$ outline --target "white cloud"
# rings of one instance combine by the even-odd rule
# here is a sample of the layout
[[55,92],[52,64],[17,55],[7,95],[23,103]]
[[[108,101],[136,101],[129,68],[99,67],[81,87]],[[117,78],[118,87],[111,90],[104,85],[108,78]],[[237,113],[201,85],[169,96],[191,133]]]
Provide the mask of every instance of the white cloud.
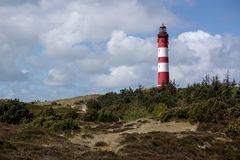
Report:
[[223,76],[228,70],[233,77],[239,79],[239,66],[236,62],[240,61],[239,55],[240,45],[240,39],[236,37],[224,34],[225,35],[212,35],[203,31],[199,30],[195,32],[186,32],[181,34],[175,39],[170,42],[170,68],[171,78],[176,80],[178,84],[184,85],[198,81],[199,81],[207,74]]
[[29,47],[25,44],[13,39],[14,40],[8,39],[7,34],[8,33],[1,33],[1,30],[0,32],[0,76],[0,81],[19,81],[26,80],[27,78],[26,74],[19,69],[17,63],[17,59],[21,57],[26,55],[26,53],[29,49]]
[[47,78],[45,81],[46,84],[49,85],[54,86],[58,86],[71,85],[70,81],[71,83],[75,78],[76,77],[72,77],[75,75],[72,70],[66,67],[66,68],[57,69],[53,68],[49,70]]
[[122,31],[113,31],[111,38],[108,42],[107,44],[107,48],[109,55],[109,60],[110,62],[113,66],[126,65],[132,66],[137,64],[144,63],[152,63],[156,54],[156,45],[153,38],[142,39],[142,38],[132,36],[128,36]]
[[[163,21],[171,26],[180,22],[180,20],[173,14],[167,10],[161,2],[156,14],[152,14],[143,4],[136,0],[129,0],[119,1],[115,0],[110,2],[98,1],[97,0],[87,1],[83,0],[79,1],[68,1],[64,0],[58,1],[50,1],[42,0],[40,4],[42,11],[47,11],[48,15],[40,17],[46,21],[41,22],[50,26],[45,31],[40,33],[41,41],[45,48],[44,54],[51,55],[56,57],[60,56],[60,58],[64,56],[68,57],[72,55],[82,57],[81,55],[87,52],[87,51],[77,47],[73,49],[73,45],[86,41],[101,41],[106,40],[110,37],[113,30],[123,30],[128,33],[144,33],[155,30],[159,24],[159,20]],[[42,24],[41,26],[46,26]]]
[[136,73],[136,69],[135,67],[123,66],[119,66],[121,67],[112,68],[110,74],[104,74],[92,77],[92,81],[96,84],[95,85],[102,87],[127,87],[133,84],[138,80],[139,80],[140,76]]
[[38,28],[33,21],[34,21],[34,16],[31,15],[33,12],[34,7],[30,4],[26,4],[21,7],[11,6],[11,4],[15,4],[15,1],[1,1],[3,5],[0,5],[0,20],[1,18],[0,25],[0,65],[0,81],[18,81],[27,80],[28,76],[22,72],[22,68],[18,68],[20,67],[22,58],[27,56],[30,51],[32,46],[35,45],[38,34]]

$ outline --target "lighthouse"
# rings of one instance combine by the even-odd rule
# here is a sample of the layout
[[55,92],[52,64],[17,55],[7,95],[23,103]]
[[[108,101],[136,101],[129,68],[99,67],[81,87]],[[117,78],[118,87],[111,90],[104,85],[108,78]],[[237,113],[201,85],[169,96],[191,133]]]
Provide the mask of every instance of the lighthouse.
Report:
[[169,83],[169,66],[168,61],[169,63],[168,54],[168,34],[166,28],[166,27],[163,23],[160,27],[160,29],[157,40],[158,46],[158,87],[160,87]]

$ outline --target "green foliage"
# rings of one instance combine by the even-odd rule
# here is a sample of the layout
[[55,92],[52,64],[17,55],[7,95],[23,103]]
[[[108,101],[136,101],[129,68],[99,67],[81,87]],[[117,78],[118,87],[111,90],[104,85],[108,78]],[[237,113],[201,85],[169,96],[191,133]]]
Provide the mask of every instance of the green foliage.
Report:
[[117,121],[120,119],[118,117],[114,115],[111,111],[105,109],[101,109],[103,110],[98,111],[97,116],[98,121],[103,122],[112,122]]
[[167,109],[167,108],[166,104],[162,103],[159,104],[154,107],[154,108],[153,112],[152,112],[154,116],[158,117],[162,117],[161,116]]
[[87,105],[89,110],[93,110],[91,109],[96,110],[102,109],[101,108],[101,107],[97,100],[93,99],[91,99],[87,102],[86,106]]
[[221,81],[220,81],[218,76],[214,76],[211,78],[207,75],[203,80],[201,83],[196,83],[187,87],[182,93],[184,98],[185,102],[189,104],[204,101],[202,100],[207,100],[212,98],[216,98],[220,99],[225,103],[229,104],[234,105],[237,103],[237,98],[236,100],[237,95],[236,90],[237,89],[235,81],[230,81],[229,74],[227,73],[225,78],[222,83]]
[[180,107],[178,108],[174,108],[166,109],[161,113],[160,118],[162,122],[165,122],[170,120],[174,118],[175,119],[188,119],[189,116],[188,113],[189,108],[186,108]]
[[240,118],[236,119],[230,122],[226,128],[225,127],[225,132],[228,137],[234,139],[240,139]]
[[51,116],[56,117],[56,113],[54,109],[51,107],[47,108],[47,109],[42,111],[41,114],[43,116],[47,116],[45,117]]
[[71,119],[66,119],[68,120],[59,120],[52,124],[51,127],[52,129],[57,130],[75,130],[79,129],[78,125]]
[[[177,100],[177,91],[176,87],[174,83],[170,83],[170,84],[161,88],[162,89],[153,88],[146,90],[140,85],[137,89],[133,90],[132,88],[127,89],[127,88],[120,90],[120,94],[111,92],[99,97],[94,100],[89,100],[87,103],[88,109],[87,113],[83,118],[83,120],[92,121],[99,121],[98,116],[101,114],[100,110],[105,110],[103,111],[107,113],[104,117],[111,113],[113,117],[117,117],[112,119],[118,121],[121,117],[125,120],[129,120],[149,116],[156,106],[158,106],[160,103],[165,105],[167,107],[175,107]],[[108,110],[109,112],[106,112]]]
[[76,112],[72,111],[67,111],[64,115],[60,114],[59,114],[51,107],[50,107],[46,109],[37,114],[35,118],[30,124],[30,126],[37,127],[42,127],[54,130],[73,130],[80,129],[74,120],[75,119],[79,116],[78,115]]
[[160,118],[161,122],[166,122],[170,120],[170,119],[174,117],[174,109],[167,109],[169,110],[165,110],[161,115]]
[[222,122],[225,120],[225,111],[227,107],[227,105],[221,101],[215,98],[213,98],[206,101],[204,101],[197,103],[192,104],[189,111],[189,119],[195,122],[211,122],[215,123]]
[[123,120],[127,120],[139,118],[151,115],[159,117],[164,121],[172,119],[189,119],[194,122],[211,122],[216,123],[221,122],[227,123],[231,118],[235,118],[239,116],[239,111],[238,107],[240,103],[240,86],[235,83],[235,81],[230,81],[229,74],[226,74],[225,80],[220,81],[218,76],[211,77],[207,75],[202,81],[201,83],[196,83],[185,88],[176,88],[175,82],[171,82],[167,85],[157,88],[144,89],[141,85],[137,88],[135,90],[131,88],[124,88],[118,93],[111,92],[101,96],[94,100],[88,100],[87,105],[89,110],[87,114],[83,120],[98,121],[99,110],[109,111],[114,116],[123,118]]
[[94,109],[88,109],[87,113],[83,115],[82,120],[87,121],[97,121],[98,120],[97,116],[98,118],[98,111]]
[[[220,81],[218,76],[211,77],[207,75],[202,81],[201,83],[196,83],[185,88],[177,88],[175,82],[171,82],[167,85],[165,85],[160,88],[154,88],[146,89],[140,85],[137,89],[125,88],[118,93],[112,92],[99,96],[95,99],[89,99],[86,104],[88,108],[87,113],[80,115],[70,108],[61,108],[57,109],[41,107],[36,105],[28,106],[31,104],[22,103],[17,100],[5,101],[0,101],[0,121],[3,122],[16,124],[19,123],[30,124],[36,127],[41,127],[53,129],[75,129],[76,119],[87,121],[112,122],[122,120],[127,121],[149,116],[154,116],[158,117],[163,121],[168,121],[172,119],[187,119],[193,122],[220,123],[225,125],[239,118],[240,114],[240,84],[236,85],[235,81],[230,81],[229,74],[227,74],[224,80]],[[83,103],[81,100],[77,103]],[[52,103],[52,105],[57,105],[56,103]],[[34,114],[30,113],[31,110]]]
[[64,118],[67,119],[74,119],[78,118],[78,113],[77,113],[74,111],[68,111],[64,114]]
[[109,110],[105,109],[102,109],[98,111],[96,110],[91,110],[86,113],[83,117],[82,119],[86,121],[92,121],[107,122],[112,122],[117,121],[120,119]]
[[133,107],[128,110],[126,110],[126,112],[123,116],[123,120],[130,121],[130,120],[134,120],[145,117],[149,116],[150,114],[147,110],[146,108],[142,107]]
[[229,116],[229,118],[234,118],[232,119],[239,118],[240,116],[240,103],[239,105],[231,107],[232,108],[228,108],[227,112]]
[[30,111],[26,108],[26,104],[24,103],[18,101],[20,100],[7,100],[9,101],[1,102],[0,105],[0,121],[3,122],[7,123],[16,124],[20,123],[21,120],[25,119],[25,121],[30,121],[33,117],[33,115],[28,112]]
[[174,116],[179,119],[188,119],[189,117],[189,113],[188,115],[189,108],[179,107],[181,108],[176,108],[175,111]]

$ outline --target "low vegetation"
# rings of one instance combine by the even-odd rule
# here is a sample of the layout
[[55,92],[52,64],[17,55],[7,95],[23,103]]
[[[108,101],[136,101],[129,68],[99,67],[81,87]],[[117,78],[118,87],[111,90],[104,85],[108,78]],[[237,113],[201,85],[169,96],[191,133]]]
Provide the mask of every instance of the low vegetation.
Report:
[[99,122],[116,122],[121,120],[125,121],[129,121],[145,117],[154,117],[159,118],[162,122],[173,120],[186,120],[195,123],[214,123],[226,127],[221,129],[231,138],[239,138],[240,99],[240,86],[235,83],[235,81],[230,81],[228,74],[223,81],[219,80],[218,76],[210,77],[206,76],[201,83],[190,85],[186,88],[177,88],[174,82],[162,87],[161,89],[155,88],[146,89],[141,86],[134,90],[131,88],[127,89],[123,89],[118,93],[112,92],[83,101],[88,107],[87,113],[81,114],[70,108],[58,108],[52,109],[51,104],[44,106],[40,106],[32,104],[20,102],[17,100],[4,100],[0,101],[0,121],[5,123],[16,124],[24,124],[31,127],[41,127],[53,130],[76,130],[81,127],[76,124],[77,120]]
[[[18,100],[0,100],[0,159],[120,159],[156,159],[156,157],[163,159],[240,159],[240,85],[230,80],[229,75],[226,75],[225,79],[221,82],[217,76],[212,77],[206,76],[201,83],[196,83],[184,88],[178,88],[174,82],[160,88],[162,89],[155,88],[145,89],[142,85],[135,89],[129,88],[122,89],[119,93],[111,92],[104,95],[89,96],[82,99],[78,98],[75,102],[70,99],[66,101],[54,101],[46,104],[30,103],[25,103]],[[190,122],[192,124],[197,123],[198,128],[196,132],[190,130],[178,133],[166,133],[162,131],[146,132],[140,133],[130,132],[130,130],[144,124],[151,121],[158,122],[177,121]],[[119,144],[114,144],[115,150],[106,150],[112,147],[103,137],[96,140],[97,134],[112,136],[116,141],[117,137],[121,137]],[[68,106],[71,104],[77,103],[86,104],[88,108],[86,113],[81,112]],[[93,140],[91,145],[71,143],[70,138],[72,135],[77,136],[76,140],[84,141]],[[148,117],[147,119],[137,120],[137,119]],[[115,134],[124,133],[117,136]]]
[[230,137],[235,138],[240,137],[239,130],[240,127],[238,122],[240,115],[240,85],[236,85],[235,81],[230,81],[228,74],[223,81],[219,80],[218,76],[210,77],[206,76],[201,83],[196,83],[185,88],[177,88],[174,82],[172,82],[168,85],[164,86],[160,89],[155,88],[145,89],[141,86],[134,90],[130,88],[120,90],[120,93],[111,92],[93,99],[87,100],[88,112],[83,116],[83,120],[90,121],[110,122],[122,120],[127,121],[149,116],[158,117],[162,122],[173,120],[187,120],[194,123],[214,123],[226,127],[221,130],[225,130]]
[[5,100],[0,102],[0,121],[5,123],[12,124],[23,124],[28,127],[41,127],[46,128],[57,131],[58,130],[76,130],[80,128],[74,120],[78,117],[77,113],[71,110],[64,111],[64,113],[58,112],[52,108],[50,107],[41,108],[41,110],[37,111],[32,111],[29,109],[33,105],[26,103],[20,102],[20,101],[16,99],[14,100]]

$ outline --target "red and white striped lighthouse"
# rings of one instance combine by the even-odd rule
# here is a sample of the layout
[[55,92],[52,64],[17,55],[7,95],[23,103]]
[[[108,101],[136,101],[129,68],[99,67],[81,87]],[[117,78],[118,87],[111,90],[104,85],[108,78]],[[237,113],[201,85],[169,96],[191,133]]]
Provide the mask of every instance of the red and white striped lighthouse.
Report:
[[158,43],[158,87],[160,87],[169,83],[169,66],[168,61],[169,63],[168,54],[168,34],[166,30],[166,27],[163,23],[160,27],[160,31],[159,32],[157,41]]

